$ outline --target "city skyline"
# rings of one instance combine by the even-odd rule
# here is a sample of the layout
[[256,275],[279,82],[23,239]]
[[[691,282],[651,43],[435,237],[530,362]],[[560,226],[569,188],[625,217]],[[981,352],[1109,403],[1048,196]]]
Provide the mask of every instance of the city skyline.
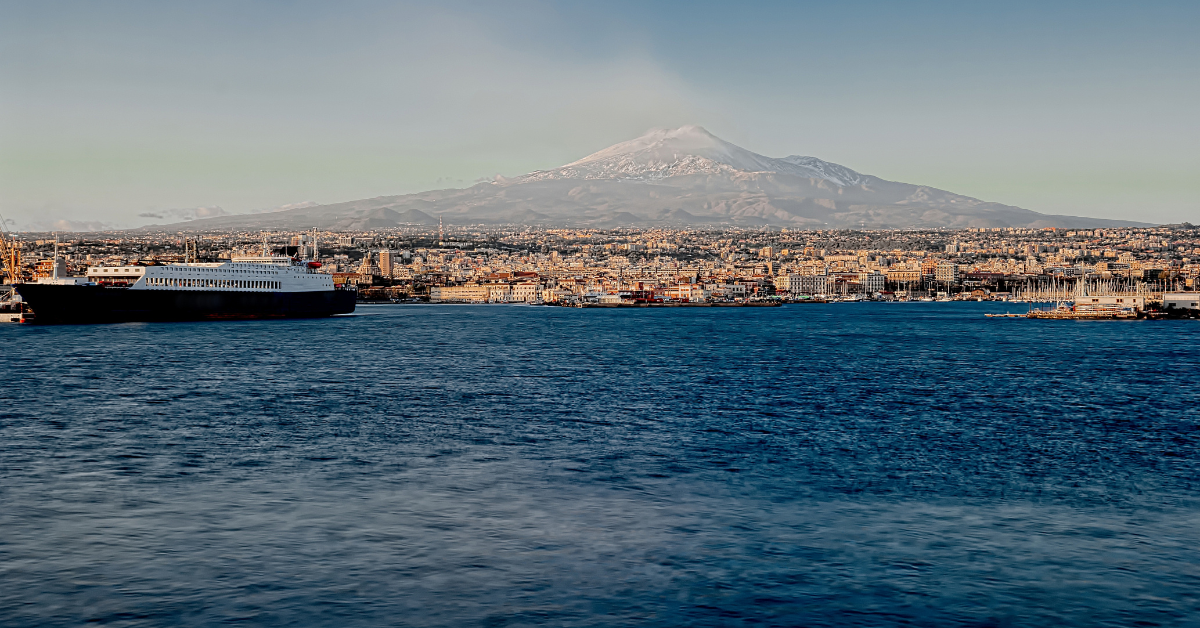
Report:
[[524,3],[500,9],[465,2],[431,9],[363,3],[333,11],[314,5],[210,5],[184,8],[126,3],[113,5],[6,6],[0,80],[9,87],[0,98],[0,211],[22,229],[129,227],[156,221],[148,216],[190,217],[259,211],[306,202],[325,203],[470,185],[478,180],[556,167],[653,128],[695,124],[765,155],[809,154],[872,174],[1038,211],[1160,223],[1181,222],[1195,216],[1197,124],[1189,111],[1197,90],[1191,65],[1197,45],[1189,35],[1198,8],[1180,2],[1135,7],[1112,4],[1007,5],[1001,10],[935,4],[898,9],[875,3],[821,7],[809,5],[611,5],[609,10],[566,4]]

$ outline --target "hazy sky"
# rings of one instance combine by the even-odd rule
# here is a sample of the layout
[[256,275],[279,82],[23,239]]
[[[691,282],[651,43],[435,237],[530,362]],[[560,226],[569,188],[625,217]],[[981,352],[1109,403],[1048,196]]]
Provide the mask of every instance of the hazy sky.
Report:
[[22,228],[48,227],[61,220],[77,226],[145,224],[144,214],[184,217],[193,211],[240,213],[311,201],[322,203],[472,184],[475,180],[554,167],[654,128],[698,124],[727,140],[768,156],[812,155],[887,179],[927,185],[1038,211],[1164,222],[1200,219],[1200,2],[995,2],[779,2],[438,3],[436,7],[387,2],[206,2],[16,2],[0,4],[0,213]]

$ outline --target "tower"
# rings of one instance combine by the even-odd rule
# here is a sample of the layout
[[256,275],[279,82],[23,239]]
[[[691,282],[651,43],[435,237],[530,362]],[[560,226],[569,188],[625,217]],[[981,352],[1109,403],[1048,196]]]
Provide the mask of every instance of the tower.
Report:
[[390,277],[393,273],[394,259],[394,253],[389,249],[381,249],[379,252],[378,264],[381,274],[386,277]]
[[439,216],[439,246],[444,245],[444,240],[443,221],[442,217]]

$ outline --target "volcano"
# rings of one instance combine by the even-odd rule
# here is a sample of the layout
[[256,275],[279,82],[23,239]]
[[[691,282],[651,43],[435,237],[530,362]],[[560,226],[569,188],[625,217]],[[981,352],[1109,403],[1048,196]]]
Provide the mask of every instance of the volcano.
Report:
[[360,230],[412,224],[428,225],[439,219],[448,224],[567,226],[610,228],[624,226],[776,226],[801,229],[878,228],[1055,227],[1079,228],[1092,227],[1151,226],[1146,223],[1043,214],[1022,208],[985,201],[926,186],[889,181],[810,156],[767,157],[722,140],[697,125],[655,130],[562,166],[510,178],[501,177],[463,189],[451,189],[306,207],[272,213],[217,217],[167,226],[182,229],[308,229]]

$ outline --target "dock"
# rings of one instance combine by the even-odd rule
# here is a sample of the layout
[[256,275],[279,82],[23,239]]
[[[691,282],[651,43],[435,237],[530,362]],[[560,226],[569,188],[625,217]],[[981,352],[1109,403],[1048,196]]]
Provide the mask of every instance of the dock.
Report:
[[653,302],[631,303],[581,303],[573,306],[581,308],[644,308],[667,307],[780,307],[783,303],[779,301],[757,301],[753,302],[677,302]]

